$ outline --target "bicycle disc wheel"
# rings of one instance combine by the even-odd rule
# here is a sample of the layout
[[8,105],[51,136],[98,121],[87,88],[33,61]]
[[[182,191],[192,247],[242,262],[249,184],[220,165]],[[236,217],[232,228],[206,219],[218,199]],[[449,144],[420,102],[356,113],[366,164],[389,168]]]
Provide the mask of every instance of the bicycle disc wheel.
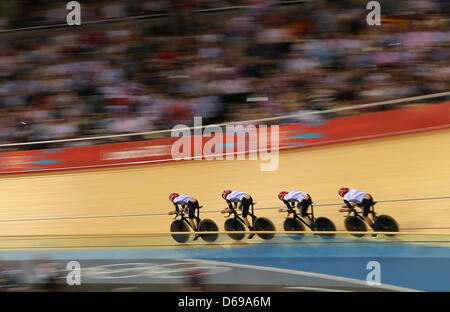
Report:
[[[358,218],[354,216],[350,216],[346,218],[344,224],[347,231],[356,231],[360,232],[367,231],[367,229],[366,225],[363,221]],[[351,234],[354,235],[356,237],[362,237],[365,235],[363,234]]]
[[[245,225],[239,220],[231,218],[232,219],[227,219],[225,222],[224,227],[226,231],[245,231]],[[229,237],[234,240],[241,240],[244,238],[245,234],[241,233],[242,234],[228,234]]]
[[[287,231],[305,231],[305,228],[303,224],[298,220],[294,218],[286,218],[283,224],[284,230]],[[299,239],[304,237],[304,234],[290,234],[289,237],[293,239]]]
[[[257,218],[255,222],[255,230],[258,231],[275,231],[275,227],[273,223],[268,219],[263,217],[259,218]],[[276,235],[274,234],[266,234],[258,233],[257,235],[261,238],[265,240],[269,240],[273,238]]]
[[[199,231],[203,232],[214,231],[218,231],[218,227],[215,222],[209,219],[204,219],[200,222],[199,227]],[[207,242],[213,242],[217,240],[218,236],[218,234],[202,234],[200,235],[203,240]]]
[[[399,227],[396,221],[391,217],[387,215],[381,215],[376,218],[375,222],[375,226],[380,230],[386,232],[397,232],[399,231]],[[388,236],[393,236],[396,234],[385,234]]]
[[[317,227],[317,231],[336,231],[335,225],[334,225],[332,221],[327,218],[323,217],[318,217],[315,222],[315,226]],[[335,237],[335,234],[317,234],[323,237]]]
[[[173,232],[190,232],[190,228],[188,224],[184,221],[180,220],[177,220],[173,221],[170,227],[170,231]],[[184,243],[188,241],[191,235],[187,234],[171,234],[174,240],[180,243]]]

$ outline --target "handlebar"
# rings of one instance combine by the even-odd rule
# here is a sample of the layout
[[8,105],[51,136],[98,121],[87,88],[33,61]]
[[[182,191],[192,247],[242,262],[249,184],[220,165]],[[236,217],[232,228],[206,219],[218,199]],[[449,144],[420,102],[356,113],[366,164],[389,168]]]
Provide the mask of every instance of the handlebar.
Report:
[[[284,211],[288,213],[288,217],[291,213],[292,214],[295,216],[299,216],[299,214],[294,210],[296,209],[292,209],[290,210]],[[306,215],[309,216],[313,217],[313,213],[311,212],[307,212]]]
[[[180,209],[175,215],[174,219],[175,219],[179,216],[184,216],[184,212]],[[198,206],[200,207],[195,207],[195,209],[199,209],[203,207],[204,206]]]
[[[348,211],[346,216],[345,214],[343,217],[348,217],[352,213],[358,214],[359,213],[355,208],[354,206],[353,208]],[[371,209],[369,209],[368,213],[374,215],[374,216],[376,215],[374,210],[373,205],[371,205]],[[357,206],[358,208],[363,209],[361,208],[363,207]]]
[[[227,214],[229,215],[225,216],[223,217],[225,218],[229,218],[232,214],[236,215],[240,215],[239,214],[235,209],[231,209],[233,210]],[[249,216],[255,217],[255,215],[253,213],[249,212],[248,215]],[[227,208],[229,208],[228,206]]]
[[[228,212],[228,215],[226,216],[223,217],[226,218],[230,217],[230,215],[234,214],[238,214],[238,213],[233,207],[232,211]],[[229,209],[229,207],[226,207],[226,209]]]
[[172,219],[175,219],[179,216],[183,217],[184,215],[184,213],[182,212],[178,212],[174,215],[176,216]]

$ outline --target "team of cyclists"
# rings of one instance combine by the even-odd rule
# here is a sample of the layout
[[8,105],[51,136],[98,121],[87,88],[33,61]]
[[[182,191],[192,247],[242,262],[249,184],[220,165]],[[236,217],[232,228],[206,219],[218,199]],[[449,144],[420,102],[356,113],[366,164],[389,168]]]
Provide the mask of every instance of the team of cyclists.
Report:
[[[338,191],[339,196],[343,198],[344,206],[338,211],[347,212],[354,210],[356,206],[362,209],[362,215],[367,224],[371,227],[373,231],[377,231],[373,221],[369,216],[369,211],[371,206],[374,202],[373,198],[369,193],[354,189],[350,189],[342,186]],[[308,209],[312,204],[312,198],[308,193],[295,190],[293,191],[281,191],[278,195],[279,200],[283,202],[285,206],[279,209],[280,212],[292,211],[298,208],[301,218],[314,230],[316,229],[314,224],[311,224],[311,220],[307,218],[308,214]],[[232,213],[237,209],[242,211],[242,218],[250,231],[254,230],[248,219],[249,209],[253,202],[251,195],[240,191],[224,190],[221,195],[228,205],[221,213]],[[194,231],[198,232],[198,225],[195,221],[195,210],[200,207],[197,199],[191,196],[182,194],[170,193],[169,200],[175,205],[175,210],[169,212],[169,215],[180,213],[180,205],[182,211],[187,214],[191,226]],[[198,234],[196,234],[194,240],[198,239]],[[252,238],[254,234],[250,234],[249,238]]]

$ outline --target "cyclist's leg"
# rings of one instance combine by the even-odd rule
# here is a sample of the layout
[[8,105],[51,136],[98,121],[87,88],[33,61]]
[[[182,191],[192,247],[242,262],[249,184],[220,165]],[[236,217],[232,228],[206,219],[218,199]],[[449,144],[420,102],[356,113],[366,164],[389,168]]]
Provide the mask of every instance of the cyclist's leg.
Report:
[[377,230],[374,223],[369,216],[369,213],[372,201],[370,199],[364,198],[362,202],[361,201],[362,215],[366,223],[375,231]]
[[[193,200],[188,203],[188,218],[192,228],[196,233],[198,230],[198,224],[196,224],[195,217],[195,211],[199,206],[198,202],[197,200]],[[199,234],[195,234],[194,239],[194,241],[198,239],[199,238]]]
[[188,215],[189,221],[194,231],[197,231],[197,226],[195,219],[195,211],[199,206],[199,204],[197,200],[195,200],[193,201],[188,203]]
[[[250,222],[248,221],[247,216],[249,213],[249,208],[253,201],[251,197],[247,198],[243,198],[241,202],[242,210],[242,214],[244,221],[251,232],[252,231],[255,230],[254,229]],[[248,237],[249,239],[253,238],[255,234],[254,233],[250,233]],[[253,215],[250,216],[253,218]]]
[[[368,206],[370,208],[368,208],[370,212],[370,209],[373,205],[374,201],[372,196],[369,194],[367,194]],[[372,217],[371,219],[372,223],[375,223],[375,219],[373,214],[372,213]],[[370,216],[369,217],[370,219]]]
[[245,223],[250,230],[253,230],[253,228],[247,217],[249,213],[249,208],[252,202],[251,196],[250,199],[244,198],[243,198],[241,202],[242,212],[242,216]]
[[308,195],[308,197],[299,203],[298,202],[297,208],[299,209],[300,213],[300,215],[305,222],[311,227],[312,227],[312,223],[308,215],[307,211],[312,202],[311,198]]

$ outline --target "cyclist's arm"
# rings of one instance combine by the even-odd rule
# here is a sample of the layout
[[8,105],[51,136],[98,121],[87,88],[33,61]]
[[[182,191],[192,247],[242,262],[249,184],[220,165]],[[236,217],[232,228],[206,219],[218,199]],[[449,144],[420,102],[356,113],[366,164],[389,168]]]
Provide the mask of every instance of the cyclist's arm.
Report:
[[344,201],[345,205],[346,203],[347,208],[352,209],[354,208],[350,203],[349,201],[345,200]]
[[285,200],[283,200],[283,201],[288,209],[290,210],[294,209],[293,208],[290,203],[291,202],[289,202]]

